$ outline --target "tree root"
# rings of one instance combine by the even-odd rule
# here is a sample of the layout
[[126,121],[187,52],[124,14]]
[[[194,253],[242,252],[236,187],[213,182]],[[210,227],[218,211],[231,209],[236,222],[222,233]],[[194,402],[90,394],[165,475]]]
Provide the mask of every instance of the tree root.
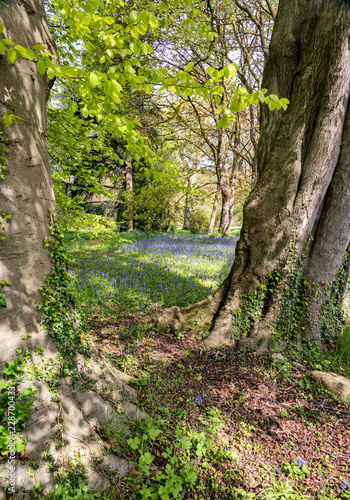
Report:
[[211,326],[226,297],[231,277],[231,272],[214,294],[199,302],[182,308],[175,306],[165,310],[158,320],[156,328],[160,331],[169,329],[174,333],[188,329],[190,326],[197,331],[207,331]]
[[[20,383],[19,391],[29,386],[38,391],[35,395],[30,417],[22,434],[28,441],[23,460],[16,459],[16,498],[29,498],[28,491],[38,482],[43,488],[42,495],[46,494],[55,487],[55,475],[59,473],[64,474],[67,468],[74,469],[74,462],[85,469],[86,480],[90,483],[91,491],[102,492],[111,487],[110,476],[123,476],[131,470],[132,464],[110,452],[106,454],[99,431],[103,428],[108,428],[110,433],[122,440],[129,434],[127,421],[143,419],[147,416],[131,402],[136,392],[126,384],[131,377],[112,369],[107,360],[95,352],[90,359],[85,359],[81,356],[77,356],[78,366],[78,381],[74,384],[69,376],[58,380],[60,384],[54,397],[47,383],[39,380],[40,373],[37,369],[32,380],[28,378]],[[4,486],[8,484],[6,477],[8,471],[6,462],[0,469],[5,475],[0,481],[0,485]]]

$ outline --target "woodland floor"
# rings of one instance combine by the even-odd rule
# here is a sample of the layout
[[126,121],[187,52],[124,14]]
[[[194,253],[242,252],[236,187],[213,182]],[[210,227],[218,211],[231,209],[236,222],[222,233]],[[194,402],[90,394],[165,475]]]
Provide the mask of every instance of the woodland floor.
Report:
[[[350,486],[350,425],[349,404],[335,399],[328,393],[316,387],[300,369],[296,369],[291,363],[274,363],[267,357],[256,357],[253,353],[237,351],[234,343],[219,349],[203,349],[200,341],[193,336],[177,338],[170,334],[159,333],[153,328],[160,310],[153,310],[148,313],[113,313],[111,309],[103,311],[96,309],[89,319],[89,324],[99,350],[111,359],[115,366],[133,376],[138,396],[137,404],[145,410],[148,415],[165,420],[168,430],[182,422],[199,431],[208,430],[208,417],[215,429],[215,441],[222,447],[232,448],[234,458],[211,468],[212,482],[201,493],[193,489],[188,491],[185,498],[221,499],[232,498],[276,498],[280,499],[323,498],[348,498]],[[122,480],[116,486],[122,498],[132,498],[129,481]],[[117,444],[114,451],[131,460],[136,459],[133,451]],[[162,449],[157,450],[157,439],[149,450],[160,457]],[[243,490],[235,496],[231,493],[236,487]],[[156,458],[154,469],[163,458]]]

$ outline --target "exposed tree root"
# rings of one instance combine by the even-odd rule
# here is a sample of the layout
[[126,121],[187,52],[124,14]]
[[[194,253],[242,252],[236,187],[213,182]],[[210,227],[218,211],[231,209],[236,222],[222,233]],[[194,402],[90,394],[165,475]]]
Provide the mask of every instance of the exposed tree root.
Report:
[[[123,476],[133,468],[128,461],[103,450],[99,429],[108,428],[116,434],[120,433],[121,439],[129,434],[128,421],[139,420],[146,417],[131,401],[136,392],[126,384],[130,377],[111,368],[106,359],[96,353],[89,359],[85,359],[78,354],[78,379],[75,384],[70,377],[61,378],[54,397],[47,383],[39,379],[43,376],[38,364],[32,377],[25,377],[19,387],[19,392],[26,387],[31,387],[38,391],[35,395],[30,417],[26,427],[22,434],[28,441],[23,460],[16,460],[16,486],[17,498],[27,498],[28,492],[37,482],[44,488],[41,494],[46,494],[55,487],[55,479],[58,473],[64,474],[67,468],[72,469],[72,462],[79,462],[85,469],[86,478],[92,491],[106,491],[111,485],[109,477]],[[0,483],[3,487],[8,484],[6,462],[0,468],[5,474]],[[51,471],[48,471],[49,462],[52,462]]]
[[198,331],[207,331],[211,326],[217,314],[225,300],[230,282],[231,277],[231,273],[220,286],[214,295],[210,295],[204,300],[197,303],[182,308],[175,306],[165,310],[158,320],[157,325],[157,329],[160,331],[167,329],[169,329],[173,332],[183,331],[189,329],[189,326]]

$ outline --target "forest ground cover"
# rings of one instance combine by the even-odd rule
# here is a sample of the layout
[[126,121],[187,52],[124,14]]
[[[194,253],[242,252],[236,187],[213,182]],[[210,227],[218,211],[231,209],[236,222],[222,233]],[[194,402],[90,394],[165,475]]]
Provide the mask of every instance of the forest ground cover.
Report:
[[[130,475],[115,483],[116,498],[256,499],[350,499],[350,430],[349,404],[337,399],[315,385],[307,376],[307,370],[315,367],[309,364],[302,368],[292,363],[295,359],[280,363],[267,356],[258,358],[249,351],[236,351],[234,338],[230,345],[216,349],[202,349],[201,336],[194,331],[184,334],[159,333],[155,329],[155,322],[163,308],[173,305],[185,305],[204,298],[222,281],[231,266],[236,238],[223,239],[187,234],[129,235],[123,233],[107,240],[76,239],[73,234],[65,236],[72,259],[71,270],[80,300],[85,305],[91,332],[98,348],[118,368],[132,376],[132,384],[137,390],[137,403],[148,415],[146,422],[137,424],[128,439],[118,431],[99,430],[104,436],[106,448],[138,464]],[[348,333],[346,328],[339,337],[336,352],[322,354],[326,369],[347,374],[346,362],[349,350]]]

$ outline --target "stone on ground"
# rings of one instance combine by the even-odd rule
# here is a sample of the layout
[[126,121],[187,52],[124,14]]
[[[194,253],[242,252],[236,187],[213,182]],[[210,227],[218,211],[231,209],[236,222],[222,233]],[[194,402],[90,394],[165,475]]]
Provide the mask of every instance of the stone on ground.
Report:
[[314,380],[318,383],[322,385],[336,396],[340,398],[345,399],[350,395],[350,379],[334,373],[328,372],[324,372],[315,370],[315,371],[310,372],[310,374]]

